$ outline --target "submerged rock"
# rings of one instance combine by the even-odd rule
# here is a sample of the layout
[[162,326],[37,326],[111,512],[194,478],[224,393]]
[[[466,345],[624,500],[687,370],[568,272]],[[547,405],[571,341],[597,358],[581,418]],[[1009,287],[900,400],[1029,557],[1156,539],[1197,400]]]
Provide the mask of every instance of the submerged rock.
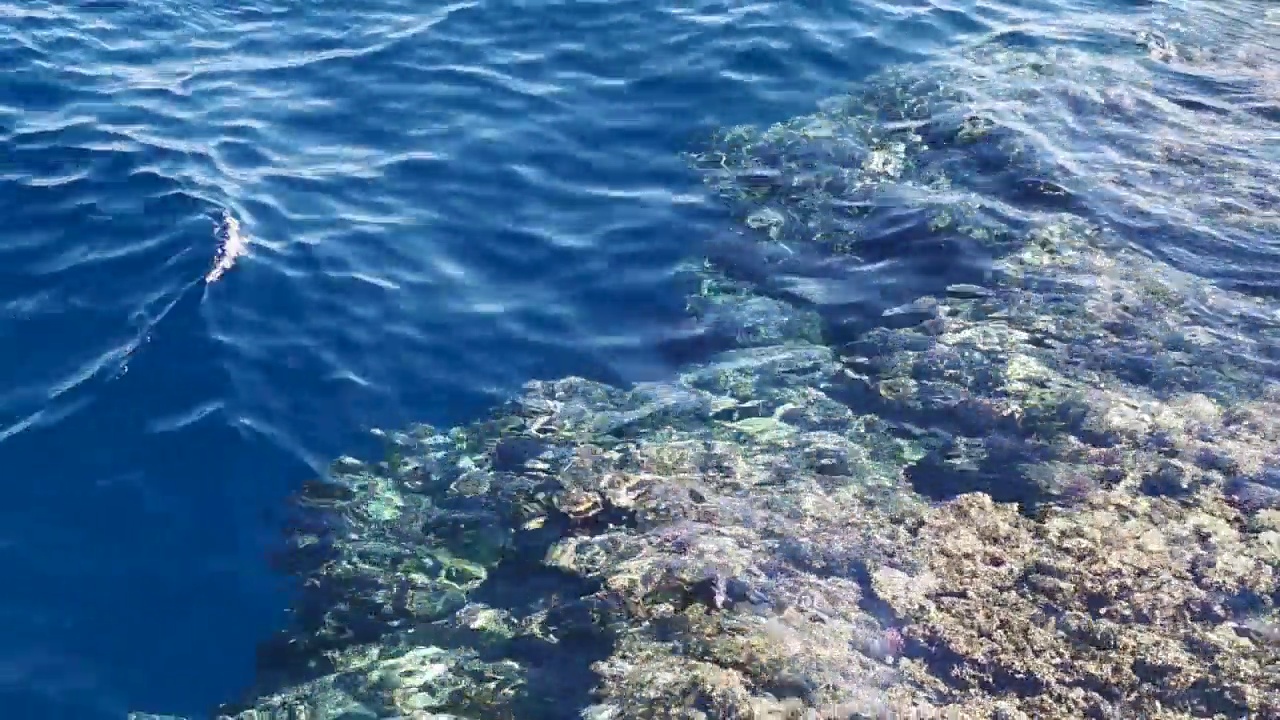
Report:
[[979,716],[992,716],[992,703],[1002,699],[1028,717],[1270,717],[1280,714],[1280,647],[1236,633],[1230,599],[1246,595],[1261,598],[1275,595],[1279,535],[1240,529],[1240,517],[1212,490],[1186,504],[1117,490],[1093,493],[1079,509],[1053,508],[1034,521],[982,494],[967,495],[932,510],[914,536],[918,570],[909,576],[891,568],[874,571],[876,591],[906,623],[905,636],[925,650],[902,666],[904,673]]

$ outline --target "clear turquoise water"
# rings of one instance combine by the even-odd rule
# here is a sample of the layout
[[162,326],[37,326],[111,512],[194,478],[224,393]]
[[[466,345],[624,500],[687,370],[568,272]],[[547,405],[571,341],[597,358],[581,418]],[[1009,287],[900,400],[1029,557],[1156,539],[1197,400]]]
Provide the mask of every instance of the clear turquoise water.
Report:
[[[1230,46],[1234,27],[1261,28],[1265,2],[885,0],[844,3],[600,2],[339,3],[326,0],[56,2],[0,0],[0,511],[0,712],[6,720],[118,719],[130,707],[200,714],[250,684],[255,644],[281,623],[288,589],[265,565],[283,498],[334,456],[372,448],[367,427],[462,422],[529,379],[577,374],[619,382],[660,375],[680,358],[663,343],[684,331],[682,264],[732,222],[682,158],[724,124],[766,124],[793,116],[887,68],[946,62],[966,43],[1003,34],[1006,42],[1116,51],[1092,38],[1108,22],[1213,30]],[[1206,227],[1191,205],[1174,203],[1113,159],[1125,136],[1060,115],[1035,122],[1079,174],[1114,172],[1128,201],[1097,205],[1151,253],[1182,269],[1261,297],[1277,295],[1280,243],[1273,233]],[[1250,118],[1249,135],[1222,140],[1264,191],[1280,118],[1276,65],[1254,64],[1232,76],[1157,71],[1170,110],[1150,121],[1185,140],[1209,125],[1215,104]],[[225,210],[240,220],[250,251],[216,283],[203,282],[219,247],[213,221]],[[905,263],[877,282],[902,288],[937,284],[937,266]],[[1271,194],[1243,201],[1255,212],[1276,212]],[[1104,96],[1108,88],[1080,85],[1080,97]]]

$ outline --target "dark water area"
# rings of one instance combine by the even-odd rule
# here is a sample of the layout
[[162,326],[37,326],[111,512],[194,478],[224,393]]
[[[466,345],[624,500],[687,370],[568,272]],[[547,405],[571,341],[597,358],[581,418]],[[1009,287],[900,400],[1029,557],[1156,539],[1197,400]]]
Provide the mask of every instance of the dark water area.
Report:
[[[1091,47],[1088,34],[1036,33],[1051,21],[1103,12],[1135,20],[1167,11],[1165,4],[1126,0],[993,2],[905,0],[848,3],[404,2],[253,1],[244,3],[0,1],[0,468],[0,718],[104,720],[141,707],[199,716],[252,684],[255,645],[285,622],[290,586],[267,567],[286,498],[337,456],[377,451],[368,428],[465,422],[532,379],[578,375],[619,383],[662,376],[684,357],[686,279],[680,268],[731,227],[734,212],[711,195],[683,156],[726,125],[766,125],[798,114],[880,71],[945,59],[964,43],[1002,34],[1018,43]],[[1086,199],[1093,193],[1130,193],[1131,215],[1103,218],[1131,228],[1142,250],[1179,269],[1262,298],[1280,287],[1280,236],[1251,226],[1205,225],[1195,204],[1141,203],[1160,179],[1149,156],[1115,160],[1123,126],[1054,124],[1052,116],[1035,131],[1057,139]],[[1206,106],[1234,103],[1259,123],[1240,164],[1260,191],[1273,188],[1265,124],[1278,121],[1280,78],[1244,61],[1234,84],[1195,73],[1194,65],[1168,69],[1163,101],[1177,106],[1166,157],[1203,127]],[[863,272],[879,311],[939,286],[982,280],[983,255],[898,264],[915,249],[885,245],[885,265]],[[205,280],[219,250],[217,224],[224,213],[238,220],[248,251],[214,283]],[[1240,213],[1275,218],[1274,192],[1232,197]],[[1136,113],[1149,106],[1098,87],[1080,89]],[[1227,4],[1214,12],[1257,11],[1257,3]],[[1093,183],[1106,172],[1122,182]]]

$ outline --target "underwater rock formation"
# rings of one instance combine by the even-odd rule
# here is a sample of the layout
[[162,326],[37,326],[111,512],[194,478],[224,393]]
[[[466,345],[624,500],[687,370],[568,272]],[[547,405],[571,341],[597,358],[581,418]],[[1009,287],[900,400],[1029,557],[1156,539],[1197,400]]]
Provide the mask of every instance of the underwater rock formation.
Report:
[[[878,78],[811,115],[766,128],[731,128],[692,158],[742,225],[710,248],[689,310],[715,342],[671,379],[622,389],[578,378],[532,382],[514,399],[467,427],[380,432],[387,454],[376,462],[344,458],[299,493],[282,569],[302,579],[294,624],[261,648],[259,685],[220,715],[235,720],[778,718],[1280,717],[1280,307],[1237,277],[1210,282],[1171,261],[1174,250],[1259,238],[1280,198],[1259,149],[1231,145],[1270,121],[1253,98],[1220,121],[1226,141],[1152,132],[1209,110],[1169,105],[1168,62],[1212,62],[1213,53],[1154,52],[1183,42],[1094,23],[1111,56],[998,36],[958,60]],[[1176,137],[1182,162],[1156,161],[1154,145]]]
[[888,562],[894,542],[882,530],[924,507],[907,492],[901,472],[913,450],[831,396],[846,374],[831,348],[800,342],[733,350],[666,383],[623,390],[579,379],[535,383],[486,422],[442,433],[426,428],[386,435],[391,459],[375,465],[340,460],[329,483],[312,485],[300,500],[308,522],[296,536],[291,569],[303,575],[307,605],[273,655],[275,683],[290,688],[232,717],[288,717],[296,705],[329,717],[396,717],[427,710],[472,717],[566,717],[584,709],[596,717],[642,717],[678,702],[685,716],[753,715],[794,704],[829,705],[876,697],[897,681],[885,621],[863,605],[869,562]]

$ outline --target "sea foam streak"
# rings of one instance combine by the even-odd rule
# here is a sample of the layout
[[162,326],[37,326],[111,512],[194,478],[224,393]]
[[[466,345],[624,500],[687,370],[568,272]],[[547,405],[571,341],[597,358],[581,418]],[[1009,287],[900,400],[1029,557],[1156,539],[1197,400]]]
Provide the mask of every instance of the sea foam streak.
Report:
[[221,242],[216,262],[205,277],[206,283],[212,283],[220,279],[225,272],[234,266],[236,259],[247,252],[248,238],[241,234],[239,221],[231,215],[229,211],[224,210],[215,231]]

